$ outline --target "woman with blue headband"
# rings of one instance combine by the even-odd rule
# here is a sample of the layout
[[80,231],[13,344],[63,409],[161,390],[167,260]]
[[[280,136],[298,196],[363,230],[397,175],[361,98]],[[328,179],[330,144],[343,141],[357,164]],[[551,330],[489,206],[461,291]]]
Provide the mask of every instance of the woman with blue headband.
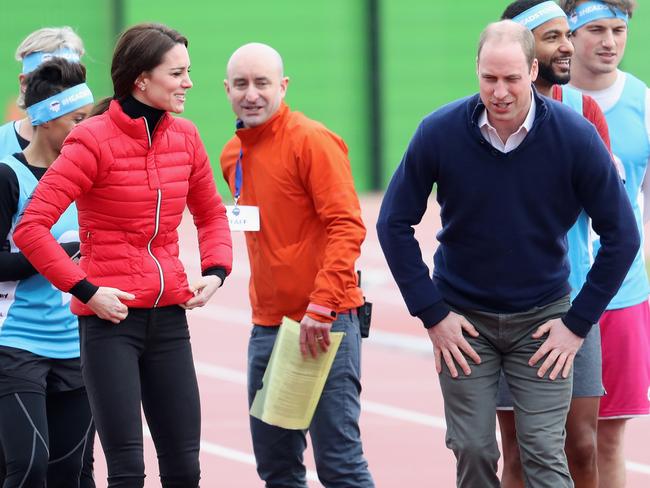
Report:
[[[50,27],[39,29],[31,33],[21,42],[16,51],[15,57],[22,65],[21,71],[18,76],[20,89],[17,101],[17,108],[25,110],[24,95],[26,87],[25,80],[29,73],[33,71],[42,63],[54,57],[60,57],[75,62],[79,62],[84,53],[84,47],[82,41],[72,28],[67,27]],[[27,116],[16,120],[11,120],[0,127],[0,157],[22,151],[29,143],[33,135],[32,126]]]
[[[87,445],[92,426],[92,418],[80,371],[78,321],[69,308],[70,296],[57,290],[33,268],[15,245],[13,232],[35,187],[59,154],[65,138],[74,127],[87,117],[92,107],[93,97],[85,82],[85,67],[62,59],[55,59],[44,63],[26,78],[25,103],[30,120],[34,128],[32,141],[24,150],[0,159],[0,332],[0,439],[5,454],[6,476],[3,487],[41,488],[47,484],[48,488],[93,487],[92,471],[80,482],[84,454],[92,447]],[[70,259],[75,259],[80,251],[76,208],[71,204],[52,229],[52,236],[62,245]]]

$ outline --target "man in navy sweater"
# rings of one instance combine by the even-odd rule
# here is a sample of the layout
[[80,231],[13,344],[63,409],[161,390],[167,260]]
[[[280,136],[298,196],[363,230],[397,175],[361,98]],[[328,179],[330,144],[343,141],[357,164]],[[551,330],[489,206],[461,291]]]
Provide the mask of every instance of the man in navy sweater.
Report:
[[[641,243],[631,207],[607,149],[593,126],[569,107],[539,96],[532,87],[538,68],[534,53],[534,37],[528,29],[509,20],[489,25],[480,36],[477,64],[480,93],[442,107],[422,120],[386,192],[377,225],[381,246],[411,314],[421,319],[431,338],[445,406],[448,446],[457,456],[457,486],[469,488],[499,488],[496,472],[499,453],[495,437],[495,409],[499,372],[503,368],[512,393],[525,478],[529,487],[573,487],[564,452],[564,426],[571,396],[571,364],[585,337],[619,287]],[[584,207],[603,243],[584,285],[570,304],[566,234]],[[435,182],[443,230],[437,235],[440,245],[434,256],[434,273],[430,278],[412,227],[420,222]]]

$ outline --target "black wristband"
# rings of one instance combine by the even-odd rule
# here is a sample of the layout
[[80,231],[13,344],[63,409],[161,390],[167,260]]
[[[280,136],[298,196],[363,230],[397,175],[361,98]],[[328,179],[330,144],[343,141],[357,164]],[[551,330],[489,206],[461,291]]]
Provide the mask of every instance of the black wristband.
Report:
[[97,291],[99,287],[91,283],[87,279],[83,279],[73,286],[69,291],[69,292],[83,303],[87,303],[94,295]]
[[211,267],[202,272],[202,276],[206,276],[213,275],[219,277],[221,280],[221,285],[219,286],[222,286],[225,281],[227,274],[227,273],[225,269],[221,267],[215,266],[216,267]]

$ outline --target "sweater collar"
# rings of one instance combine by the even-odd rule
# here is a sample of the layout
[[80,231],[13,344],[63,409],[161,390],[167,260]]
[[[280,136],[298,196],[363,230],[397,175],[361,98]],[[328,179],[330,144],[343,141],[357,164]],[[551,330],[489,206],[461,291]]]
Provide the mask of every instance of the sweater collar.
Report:
[[[147,131],[147,126],[145,122],[145,114],[136,115],[137,118],[133,118],[125,113],[121,103],[116,100],[112,100],[109,106],[108,113],[110,118],[125,134],[134,139],[142,141],[148,146],[149,144],[149,135]],[[164,112],[161,116],[156,128],[156,134],[160,133],[166,130],[173,121],[173,117],[168,112]]]
[[275,114],[264,123],[254,127],[246,128],[243,127],[240,120],[237,121],[237,125],[236,136],[243,142],[253,142],[255,141],[264,134],[270,132],[272,134],[276,133],[283,124],[290,111],[286,103],[282,102]]

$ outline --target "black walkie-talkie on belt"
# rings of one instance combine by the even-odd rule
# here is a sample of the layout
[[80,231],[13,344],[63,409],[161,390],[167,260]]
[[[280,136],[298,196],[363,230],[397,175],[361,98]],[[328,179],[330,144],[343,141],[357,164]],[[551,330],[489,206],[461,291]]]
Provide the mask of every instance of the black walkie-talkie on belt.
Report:
[[[368,338],[370,329],[372,313],[372,303],[367,301],[364,295],[364,304],[357,308],[358,319],[359,319],[360,334],[362,338]],[[361,289],[361,271],[357,271],[358,281],[358,285]]]

